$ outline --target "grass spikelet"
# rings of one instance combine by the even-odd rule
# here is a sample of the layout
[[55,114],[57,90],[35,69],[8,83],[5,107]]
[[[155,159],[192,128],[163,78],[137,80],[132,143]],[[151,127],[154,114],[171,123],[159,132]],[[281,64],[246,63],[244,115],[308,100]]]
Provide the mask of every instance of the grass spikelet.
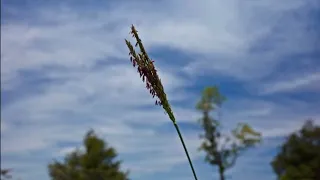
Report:
[[170,119],[173,123],[184,149],[189,162],[190,167],[191,167],[194,178],[197,180],[197,177],[190,158],[189,154],[178,126],[175,119],[173,112],[169,103],[163,86],[161,80],[158,75],[154,65],[154,61],[150,59],[143,45],[141,40],[138,35],[138,32],[132,24],[130,33],[132,37],[136,39],[135,47],[139,47],[140,51],[139,53],[136,52],[134,47],[129,41],[125,39],[126,44],[129,50],[130,60],[133,66],[137,68],[137,71],[142,79],[143,82],[145,82],[146,86],[153,98],[157,98],[155,102],[155,106],[156,105],[162,106],[165,111],[168,115]]

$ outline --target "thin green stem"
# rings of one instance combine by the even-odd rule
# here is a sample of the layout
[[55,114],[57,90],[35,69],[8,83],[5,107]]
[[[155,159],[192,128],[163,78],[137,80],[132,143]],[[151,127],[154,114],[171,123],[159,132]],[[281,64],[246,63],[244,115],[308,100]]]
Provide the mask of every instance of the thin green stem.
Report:
[[181,142],[183,146],[185,152],[189,162],[189,164],[192,170],[193,174],[195,180],[199,180],[198,179],[196,175],[196,172],[195,171],[191,160],[187,149],[182,136],[180,132],[179,128],[176,122],[173,122],[173,123],[178,134]]

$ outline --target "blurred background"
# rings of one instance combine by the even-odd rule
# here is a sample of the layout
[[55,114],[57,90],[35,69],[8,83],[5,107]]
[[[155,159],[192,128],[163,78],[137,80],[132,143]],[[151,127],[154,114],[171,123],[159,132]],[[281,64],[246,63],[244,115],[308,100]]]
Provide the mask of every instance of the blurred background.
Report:
[[[93,1],[85,0],[1,0],[1,175],[12,175],[13,179],[29,180],[88,179],[86,170],[96,169],[96,174],[102,172],[116,180],[128,178],[134,180],[192,180],[193,177],[182,147],[171,121],[160,107],[154,106],[154,102],[130,62],[124,38],[136,42],[129,34],[131,24],[135,25],[149,55],[154,61],[198,175],[199,180],[220,179],[219,167],[216,163],[204,160],[207,155],[214,157],[224,152],[232,153],[232,143],[225,147],[228,151],[223,151],[222,145],[240,123],[244,123],[261,135],[261,142],[237,152],[235,164],[223,173],[225,179],[254,180],[271,180],[279,178],[291,180],[304,178],[315,179],[320,163],[319,153],[320,95],[320,3],[316,0],[269,0],[251,1],[229,0],[203,0],[199,1],[183,0],[97,0]],[[219,122],[219,128],[211,134],[218,147],[206,150],[198,150],[205,140],[200,135],[209,132],[201,125],[206,109],[196,107],[203,97],[215,108],[208,110],[212,122]],[[226,99],[220,108],[206,96],[204,89],[213,88],[216,96],[223,95]],[[296,159],[291,160],[291,155],[280,156],[290,151]],[[109,165],[102,168],[107,156]],[[290,137],[291,133],[299,131],[297,135]],[[105,179],[97,176],[93,179]],[[231,155],[225,155],[228,160]],[[110,163],[113,158],[115,164]]]

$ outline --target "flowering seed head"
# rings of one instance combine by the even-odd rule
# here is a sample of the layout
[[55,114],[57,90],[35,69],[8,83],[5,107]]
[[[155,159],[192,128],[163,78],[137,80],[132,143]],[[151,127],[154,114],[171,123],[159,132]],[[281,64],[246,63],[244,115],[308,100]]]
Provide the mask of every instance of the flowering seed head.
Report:
[[158,98],[155,102],[156,105],[162,106],[169,116],[169,117],[175,124],[175,119],[169,103],[166,96],[165,92],[160,79],[154,66],[154,61],[150,59],[143,45],[141,40],[138,35],[137,31],[133,25],[132,24],[130,34],[135,38],[137,42],[136,41],[135,47],[139,47],[141,53],[137,53],[131,43],[127,40],[125,40],[126,43],[129,50],[129,54],[131,63],[132,63],[133,67],[137,67],[137,70],[139,74],[142,79],[142,81],[146,83],[146,87],[149,91],[153,98],[156,97]]

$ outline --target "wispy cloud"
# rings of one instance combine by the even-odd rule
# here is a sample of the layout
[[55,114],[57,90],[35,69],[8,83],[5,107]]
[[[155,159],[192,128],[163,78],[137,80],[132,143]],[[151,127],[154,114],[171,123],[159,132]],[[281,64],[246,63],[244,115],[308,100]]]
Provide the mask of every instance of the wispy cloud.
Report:
[[298,73],[296,77],[285,80],[283,80],[272,82],[266,83],[262,86],[263,88],[262,94],[280,93],[285,92],[290,92],[299,90],[310,91],[318,91],[319,93],[320,87],[320,69],[319,67],[319,72],[307,74],[302,74]]

